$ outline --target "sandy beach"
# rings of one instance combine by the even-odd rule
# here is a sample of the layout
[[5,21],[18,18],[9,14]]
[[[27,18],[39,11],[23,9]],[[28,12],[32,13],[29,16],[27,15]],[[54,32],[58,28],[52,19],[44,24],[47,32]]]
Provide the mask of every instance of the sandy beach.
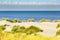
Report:
[[[60,22],[25,22],[17,23],[13,23],[6,21],[2,20],[1,22],[0,20],[0,25],[4,24],[8,24],[10,26],[6,26],[5,32],[6,31],[11,31],[12,27],[12,26],[16,25],[25,26],[26,28],[32,25],[42,29],[43,31],[44,32],[40,32],[37,34],[42,34],[48,36],[52,36],[56,35],[56,27]],[[58,29],[57,28],[57,30],[58,30]]]

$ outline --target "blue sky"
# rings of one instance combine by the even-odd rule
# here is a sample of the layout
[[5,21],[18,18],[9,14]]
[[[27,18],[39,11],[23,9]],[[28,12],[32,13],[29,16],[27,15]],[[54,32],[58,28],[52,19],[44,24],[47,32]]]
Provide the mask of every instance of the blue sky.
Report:
[[5,2],[3,1],[8,2],[60,2],[60,0],[0,0],[0,2]]
[[53,11],[58,10],[59,12],[60,8],[60,5],[0,5],[0,11],[41,11],[45,10],[46,11],[50,11],[55,10]]
[[[8,11],[8,10],[11,11],[11,10],[15,10],[15,11],[18,10],[18,11],[21,11],[22,10],[23,11],[24,10],[24,11],[27,10],[28,11],[29,10],[30,11],[30,10],[60,10],[60,0],[0,0],[0,11],[2,10],[2,11],[5,11],[5,10]],[[17,5],[9,4],[7,3],[7,5],[3,4],[2,2],[52,2],[52,3],[50,3],[51,5],[49,5],[48,3],[46,4],[44,3],[44,5],[19,5],[19,4],[16,4]],[[52,4],[53,2],[58,2],[58,4],[55,5],[55,4]],[[43,4],[43,3],[42,3]],[[48,4],[48,5],[47,5]]]

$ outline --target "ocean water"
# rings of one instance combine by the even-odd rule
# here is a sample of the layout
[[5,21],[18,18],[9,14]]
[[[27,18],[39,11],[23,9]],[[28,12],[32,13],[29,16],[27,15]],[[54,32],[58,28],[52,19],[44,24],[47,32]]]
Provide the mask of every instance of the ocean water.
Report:
[[56,19],[60,19],[60,11],[0,11],[0,19],[3,18],[7,18],[12,19],[16,18],[20,20],[26,20],[30,18],[32,18],[36,21],[37,21],[41,19],[49,19],[53,20]]

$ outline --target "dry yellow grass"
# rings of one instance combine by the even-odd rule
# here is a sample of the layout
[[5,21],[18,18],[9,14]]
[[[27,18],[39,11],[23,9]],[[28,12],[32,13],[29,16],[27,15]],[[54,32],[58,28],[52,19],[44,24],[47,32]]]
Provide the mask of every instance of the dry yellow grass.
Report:
[[10,33],[4,32],[6,33],[2,33],[1,37],[0,35],[0,40],[60,40],[60,39],[55,36],[51,37],[45,36],[39,34],[35,35],[27,35],[19,33],[16,33],[12,34],[14,33]]

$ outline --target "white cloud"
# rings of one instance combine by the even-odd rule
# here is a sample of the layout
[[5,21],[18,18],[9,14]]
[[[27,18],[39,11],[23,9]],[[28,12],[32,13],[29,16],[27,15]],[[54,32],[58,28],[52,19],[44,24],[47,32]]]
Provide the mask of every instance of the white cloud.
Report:
[[60,2],[0,2],[0,4],[9,4],[13,5],[11,4],[23,5],[46,5],[50,4],[55,5],[60,5]]

